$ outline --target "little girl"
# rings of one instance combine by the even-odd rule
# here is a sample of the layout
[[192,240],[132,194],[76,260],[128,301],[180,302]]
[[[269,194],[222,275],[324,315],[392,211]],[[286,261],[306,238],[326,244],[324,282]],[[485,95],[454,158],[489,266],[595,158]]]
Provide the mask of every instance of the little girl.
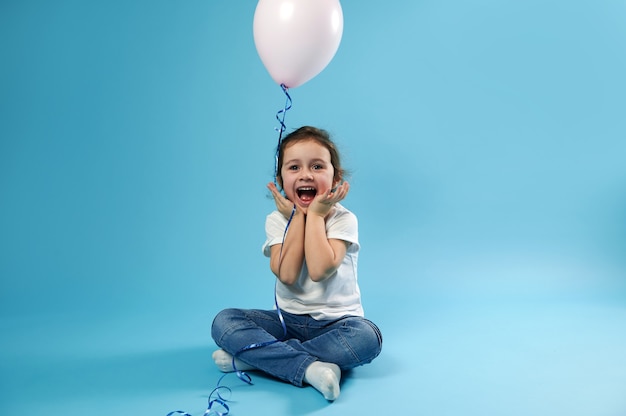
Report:
[[329,402],[337,399],[340,393],[341,372],[370,362],[379,355],[382,347],[382,335],[375,324],[364,318],[357,278],[358,232],[356,216],[339,203],[348,194],[349,184],[344,181],[338,151],[326,132],[313,127],[301,127],[285,137],[279,147],[276,181],[287,197],[282,195],[274,183],[267,184],[278,209],[267,216],[265,228],[267,236],[262,252],[270,259],[270,269],[277,276],[276,299],[279,310],[225,309],[215,317],[212,327],[212,338],[221,349],[214,352],[213,359],[220,370],[225,372],[257,369],[297,386],[310,385],[320,391]]

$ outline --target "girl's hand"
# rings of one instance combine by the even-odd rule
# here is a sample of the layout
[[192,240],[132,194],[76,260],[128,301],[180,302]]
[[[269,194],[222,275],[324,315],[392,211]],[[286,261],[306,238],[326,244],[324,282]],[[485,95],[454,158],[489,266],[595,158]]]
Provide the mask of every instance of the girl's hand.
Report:
[[312,203],[308,208],[308,213],[321,216],[322,217],[326,217],[334,205],[345,198],[348,193],[350,187],[348,182],[343,182],[334,189],[330,189],[316,196]]
[[284,217],[288,219],[292,214],[294,203],[289,200],[282,195],[274,183],[270,182],[267,187],[271,192],[275,202],[277,209]]

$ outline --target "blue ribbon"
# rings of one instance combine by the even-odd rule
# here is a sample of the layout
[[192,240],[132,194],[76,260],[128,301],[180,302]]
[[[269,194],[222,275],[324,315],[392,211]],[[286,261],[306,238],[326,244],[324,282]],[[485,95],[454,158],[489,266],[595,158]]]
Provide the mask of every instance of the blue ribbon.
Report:
[[279,166],[278,165],[278,160],[282,138],[282,134],[286,129],[285,120],[286,112],[291,108],[292,104],[292,100],[288,92],[288,88],[283,83],[280,86],[286,96],[286,100],[284,108],[278,111],[276,115],[276,118],[280,124],[280,127],[274,129],[278,132],[278,142],[276,150],[275,159],[275,169],[274,182],[277,187],[278,185],[276,179],[278,175]]
[[[261,343],[256,343],[250,344],[242,348],[233,355],[232,363],[233,369],[239,379],[248,385],[252,385],[252,378],[246,373],[236,368],[235,359],[240,353],[250,350],[267,346],[284,340],[287,336],[287,329],[286,324],[277,300],[277,292],[276,287],[279,279],[277,278],[275,286],[274,295],[275,307],[283,329],[283,338]],[[230,388],[221,384],[222,380],[230,373],[226,373],[220,377],[215,388],[210,393],[208,399],[208,405],[203,416],[225,416],[229,414],[230,409],[227,403],[228,399],[222,396],[219,391],[224,390],[233,393]],[[281,248],[279,254],[279,270],[282,257],[282,250],[288,229],[296,212],[296,205],[294,204],[291,214],[288,220],[283,234]],[[181,410],[169,412],[166,416],[180,415],[185,416],[193,416],[190,414]]]
[[[268,346],[285,340],[287,336],[287,328],[280,308],[278,304],[276,287],[280,278],[277,278],[275,286],[274,295],[275,308],[283,329],[283,335],[280,339],[276,339],[260,343],[256,343],[250,344],[242,348],[233,355],[232,363],[233,369],[241,380],[248,384],[253,384],[251,381],[251,377],[246,373],[237,369],[235,362],[237,356],[246,351]],[[294,204],[283,234],[281,247],[279,253],[279,264],[278,268],[280,273],[280,264],[282,260],[282,251],[287,232],[294,216],[296,212],[296,205]]]

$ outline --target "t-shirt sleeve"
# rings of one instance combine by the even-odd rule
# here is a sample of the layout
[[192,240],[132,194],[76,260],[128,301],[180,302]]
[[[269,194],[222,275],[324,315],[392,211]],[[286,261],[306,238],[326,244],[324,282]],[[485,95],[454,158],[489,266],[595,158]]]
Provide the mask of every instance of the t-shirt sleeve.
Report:
[[327,239],[337,239],[345,241],[351,244],[348,251],[355,252],[360,248],[358,237],[358,221],[356,215],[349,211],[342,210],[327,223]]
[[266,240],[262,248],[263,253],[266,257],[270,257],[270,250],[271,246],[278,244],[282,244],[283,236],[287,222],[283,215],[278,211],[274,211],[267,216],[265,224]]

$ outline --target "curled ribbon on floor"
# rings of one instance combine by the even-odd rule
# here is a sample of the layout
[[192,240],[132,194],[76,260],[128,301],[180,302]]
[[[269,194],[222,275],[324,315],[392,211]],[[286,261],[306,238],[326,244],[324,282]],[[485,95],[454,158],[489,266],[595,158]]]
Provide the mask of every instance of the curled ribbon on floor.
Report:
[[[231,390],[228,386],[221,386],[220,384],[222,380],[227,374],[224,374],[219,380],[217,385],[209,395],[208,400],[208,405],[206,410],[202,416],[224,416],[229,415],[230,409],[227,403],[225,403],[229,400],[225,398],[220,394],[220,390],[227,390],[230,394]],[[185,411],[179,410],[169,412],[166,416],[180,415],[185,416],[193,416]]]

